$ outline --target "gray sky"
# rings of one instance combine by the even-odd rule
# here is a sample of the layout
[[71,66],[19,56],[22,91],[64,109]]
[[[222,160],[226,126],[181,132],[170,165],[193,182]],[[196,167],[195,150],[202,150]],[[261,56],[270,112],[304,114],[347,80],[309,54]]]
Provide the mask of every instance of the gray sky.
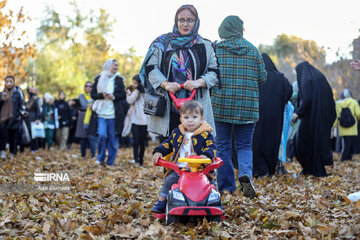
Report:
[[[136,48],[136,54],[144,56],[150,43],[158,36],[172,30],[174,15],[178,7],[184,4],[192,4],[197,8],[201,22],[199,33],[204,37],[213,41],[219,38],[217,32],[218,27],[224,18],[229,15],[238,15],[244,22],[245,33],[244,37],[255,45],[264,44],[272,44],[273,39],[280,34],[295,35],[304,39],[316,41],[319,46],[324,46],[327,53],[327,62],[335,61],[335,51],[339,49],[345,54],[352,50],[350,46],[352,40],[360,35],[360,0],[333,1],[325,0],[303,0],[299,1],[289,0],[254,0],[250,1],[236,0],[195,0],[191,1],[173,0],[78,0],[78,5],[85,10],[91,9],[95,10],[101,7],[107,10],[116,21],[113,30],[113,39],[109,39],[115,49],[124,52],[131,47]],[[39,25],[46,5],[52,6],[60,13],[70,12],[71,8],[66,0],[8,0],[8,7],[15,10],[23,5],[25,11],[29,13],[33,21],[27,28],[31,42],[35,40],[36,29]]]

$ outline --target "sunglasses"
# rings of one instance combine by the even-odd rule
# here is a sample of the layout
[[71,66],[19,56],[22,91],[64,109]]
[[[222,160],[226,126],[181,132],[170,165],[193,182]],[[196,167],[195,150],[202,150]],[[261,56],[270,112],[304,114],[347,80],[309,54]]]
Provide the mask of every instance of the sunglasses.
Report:
[[85,85],[85,87],[92,87],[92,85]]

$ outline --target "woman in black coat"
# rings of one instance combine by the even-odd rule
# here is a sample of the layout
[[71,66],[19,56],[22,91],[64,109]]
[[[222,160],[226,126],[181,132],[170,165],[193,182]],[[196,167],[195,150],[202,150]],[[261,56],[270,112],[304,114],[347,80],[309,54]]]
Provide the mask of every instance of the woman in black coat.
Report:
[[262,54],[264,60],[266,72],[268,73],[266,82],[260,86],[259,91],[260,118],[256,125],[253,140],[253,176],[260,176],[271,175],[275,174],[276,166],[279,160],[278,156],[282,133],[284,109],[291,96],[293,91],[291,85],[284,75],[284,74],[278,71],[269,56],[265,53]]
[[[26,110],[28,114],[27,122],[28,128],[29,129],[31,129],[31,124],[32,122],[39,123],[41,119],[42,115],[41,108],[41,101],[38,95],[37,94],[37,90],[33,88],[28,88],[27,91],[29,98],[28,102],[26,104]],[[37,152],[39,147],[39,139],[37,138],[33,139],[32,137],[31,144],[31,152]]]
[[293,116],[293,122],[298,116],[301,120],[296,139],[295,148],[296,157],[302,166],[303,169],[302,174],[309,174],[315,176],[327,176],[325,165],[332,165],[331,138],[331,129],[336,118],[336,114],[335,103],[332,90],[325,76],[317,69],[306,61],[304,61],[296,66],[298,89],[299,87],[299,98],[298,100],[299,106],[296,110]]
[[58,99],[55,103],[56,110],[55,110],[59,124],[58,128],[56,130],[56,142],[59,146],[60,151],[61,150],[65,150],[66,146],[67,140],[69,136],[70,127],[72,123],[72,111],[67,101],[65,101],[66,96],[64,92],[60,91],[58,95]]
[[15,84],[15,78],[12,76],[7,76],[5,79],[5,86],[3,90],[0,94],[0,129],[1,135],[0,142],[1,158],[4,159],[5,157],[5,147],[8,142],[10,146],[10,157],[17,154],[16,139],[17,132],[20,128],[21,116],[21,111],[24,110],[24,100],[21,91]]
[[92,108],[97,113],[98,119],[97,134],[98,132],[98,149],[97,164],[105,164],[106,150],[108,148],[108,154],[107,165],[114,166],[114,163],[118,148],[119,136],[121,136],[125,117],[121,100],[125,99],[126,97],[125,87],[123,81],[124,80],[117,71],[118,69],[118,63],[115,59],[110,59],[104,64],[102,73],[99,76],[95,77],[95,81],[91,91],[91,98],[95,101]]

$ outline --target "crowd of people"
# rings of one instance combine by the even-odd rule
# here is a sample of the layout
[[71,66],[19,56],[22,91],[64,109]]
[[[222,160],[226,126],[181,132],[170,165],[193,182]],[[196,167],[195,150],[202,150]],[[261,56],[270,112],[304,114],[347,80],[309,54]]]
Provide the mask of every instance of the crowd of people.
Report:
[[[278,70],[268,54],[262,53],[244,37],[244,22],[237,16],[227,16],[218,28],[220,41],[211,42],[198,34],[200,23],[198,12],[193,5],[183,5],[176,12],[172,32],[159,36],[151,44],[139,73],[133,77],[131,86],[125,88],[124,79],[118,72],[119,63],[114,59],[106,60],[101,73],[94,78],[94,82],[88,81],[78,98],[66,101],[66,93],[60,90],[57,101],[50,93],[45,93],[42,100],[35,88],[28,88],[28,100],[26,104],[21,89],[15,85],[15,79],[11,76],[6,77],[4,89],[0,97],[1,137],[0,142],[1,158],[5,158],[5,144],[9,142],[10,156],[15,155],[19,144],[22,151],[26,145],[30,145],[30,152],[36,152],[42,146],[52,149],[54,140],[61,150],[66,149],[76,137],[81,144],[81,156],[86,157],[86,148],[90,148],[91,157],[96,159],[96,164],[114,167],[119,144],[132,132],[134,162],[143,165],[146,140],[149,132],[159,135],[161,143],[153,152],[153,162],[170,154],[169,160],[176,162],[179,157],[198,155],[208,158],[221,157],[224,165],[218,169],[216,177],[218,190],[222,193],[226,191],[232,194],[236,189],[236,179],[245,196],[252,198],[256,193],[252,182],[254,177],[268,176],[278,173],[286,173],[283,163],[296,157],[302,167],[302,175],[327,176],[325,166],[333,164],[332,151],[337,151],[335,145],[341,145],[342,160],[350,160],[360,145],[357,139],[360,107],[347,88],[343,91],[339,101],[335,102],[332,90],[325,76],[315,67],[305,60],[295,67],[297,81],[291,85],[285,75]],[[157,202],[153,208],[153,212],[163,212],[169,187],[180,177],[174,172],[168,172]],[[33,124],[44,123],[45,139],[33,138],[27,143],[23,143],[23,121],[30,130]],[[147,102],[147,93],[164,102],[164,110],[148,115],[144,114],[144,108],[153,107],[153,102]],[[180,109],[174,98],[189,98]],[[355,70],[360,70],[360,61],[356,60],[350,66]],[[234,168],[238,169],[238,176],[234,172]]]
[[[148,117],[142,112],[145,92],[138,75],[134,75],[133,84],[125,90],[123,79],[117,72],[118,64],[116,60],[110,58],[104,65],[104,71],[95,78],[95,83],[87,81],[84,86],[84,91],[76,98],[67,100],[65,91],[59,91],[57,99],[49,93],[45,92],[41,98],[37,89],[31,87],[26,89],[26,95],[15,83],[15,78],[9,75],[5,79],[5,86],[0,95],[0,141],[1,159],[12,158],[19,152],[24,152],[27,147],[31,153],[35,154],[42,148],[52,150],[56,146],[61,150],[70,149],[73,143],[80,144],[80,155],[85,158],[87,154],[87,149],[91,149],[88,158],[97,159],[96,163],[105,165],[105,157],[108,156],[106,163],[109,167],[113,166],[120,141],[124,141],[133,146],[134,152],[134,161],[143,166],[145,148],[147,137],[147,125]],[[7,144],[9,149],[9,155],[5,154]],[[132,131],[132,139],[128,138]],[[129,131],[125,132],[126,127]],[[108,148],[108,154],[105,153]]]

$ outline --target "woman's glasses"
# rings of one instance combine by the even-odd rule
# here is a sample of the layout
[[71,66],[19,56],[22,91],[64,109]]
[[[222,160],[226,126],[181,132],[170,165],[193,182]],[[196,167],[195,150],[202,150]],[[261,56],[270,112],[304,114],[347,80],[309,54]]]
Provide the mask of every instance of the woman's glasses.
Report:
[[184,18],[180,18],[182,19],[177,19],[179,23],[184,24],[186,22],[190,24],[195,22],[195,19],[190,18],[186,19]]

